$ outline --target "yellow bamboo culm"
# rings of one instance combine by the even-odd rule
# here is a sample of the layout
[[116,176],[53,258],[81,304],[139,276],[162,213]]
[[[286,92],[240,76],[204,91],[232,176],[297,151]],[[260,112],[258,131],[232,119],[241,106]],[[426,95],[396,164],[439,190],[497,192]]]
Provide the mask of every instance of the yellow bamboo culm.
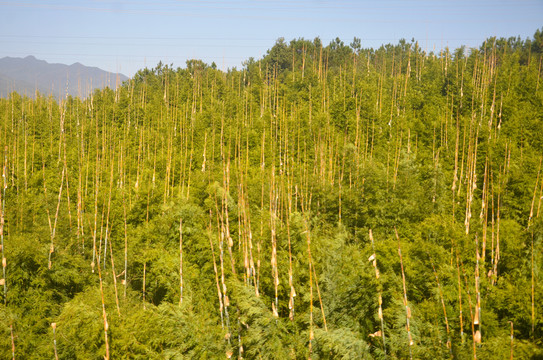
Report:
[[[106,354],[104,357],[105,360],[110,360],[109,345],[108,331],[109,327],[107,319],[107,315],[105,303],[104,289],[102,273],[101,269],[100,262],[97,262],[97,266],[99,279],[99,285],[101,298],[102,308],[102,315],[104,327],[104,332],[105,346]],[[96,246],[93,251],[95,252],[97,251]],[[145,284],[145,278],[144,281]]]
[[[384,321],[382,307],[382,298],[381,289],[379,286],[378,291],[378,315],[381,325],[381,329],[379,332],[379,336],[382,337],[383,345],[383,350],[386,355],[386,346],[384,328]],[[373,234],[371,229],[369,229],[369,237],[371,241],[372,249],[373,253],[368,259],[369,262],[371,262],[373,267],[374,267],[376,279],[380,279],[380,274],[377,265],[377,256],[375,250]]]
[[57,324],[53,322],[52,324],[51,322],[51,326],[53,330],[53,342],[54,348],[55,360],[57,360],[59,359],[57,350],[56,333],[56,328]]
[[[433,261],[429,253],[428,253],[437,285],[438,287],[440,299],[443,311],[447,334],[447,340],[446,345],[450,352],[450,357],[452,358],[453,357],[452,350],[452,345],[450,333],[449,323],[443,293],[437,272]],[[452,263],[452,258],[451,261]]]
[[315,283],[319,300],[321,310],[321,314],[322,314],[325,331],[328,331],[326,319],[321,295],[318,283],[317,275],[316,274],[315,268],[316,267],[312,266],[313,272],[315,279]]
[[509,320],[511,329],[510,332],[510,340],[511,338],[510,347],[510,360],[513,360],[513,356],[514,342],[513,325],[513,322]]
[[13,329],[13,324],[10,324],[10,329],[11,341],[12,355],[12,359],[15,360],[15,345]]
[[404,294],[403,300],[406,311],[406,328],[408,336],[409,344],[410,359],[412,359],[412,353],[411,348],[414,344],[411,333],[410,329],[410,325],[411,311],[408,305],[407,298],[406,284],[402,253],[401,252],[401,248],[400,239],[396,227],[395,229],[395,233],[398,243],[398,252],[400,260],[401,269],[402,275],[403,290]]
[[180,224],[179,228],[180,238],[179,246],[180,258],[180,267],[179,271],[180,281],[180,297],[179,304],[181,307],[183,300],[183,289],[184,285],[183,280],[183,247],[182,226],[182,219],[180,219]]
[[[64,182],[64,177],[66,166],[64,166],[62,170],[61,177],[61,182],[59,190],[57,206],[53,225],[51,225],[51,220],[49,214],[49,210],[47,209],[49,224],[51,235],[51,242],[49,254],[48,259],[48,269],[50,270],[52,267],[52,255],[54,251],[54,242],[56,230],[61,201],[62,193]],[[45,181],[44,184],[44,190],[46,193],[45,186]]]
[[219,311],[221,318],[221,327],[224,328],[224,320],[223,311],[224,307],[223,304],[221,288],[220,289],[218,270],[216,260],[213,243],[211,233],[211,228],[212,214],[211,210],[209,210],[210,220],[208,228],[209,238],[212,255],[213,263],[213,265],[215,276],[217,291],[219,303]]
[[[294,286],[292,260],[291,233],[290,235],[290,221],[289,219],[291,215],[292,211],[292,196],[290,186],[287,186],[288,190],[287,192],[288,194],[287,198],[288,200],[288,212],[286,216],[287,237],[288,241],[289,257],[289,285],[290,289],[289,300],[289,318],[291,321],[294,320],[294,299],[296,296],[296,292]],[[303,78],[303,72],[302,75]]]
[[119,301],[117,283],[117,276],[115,272],[115,270],[113,252],[112,242],[110,241],[109,243],[112,272],[112,276],[114,285],[115,296],[116,304],[117,311],[119,316],[121,316]]
[[[2,277],[1,282],[2,280],[1,286],[3,286],[4,298],[4,305],[7,305],[7,288],[5,279],[6,277],[6,267],[7,263],[4,254],[4,232],[5,220],[4,216],[5,212],[5,191],[7,187],[6,180],[6,166],[3,167],[3,172],[2,176],[4,180],[3,190],[0,194],[0,205],[1,203],[0,210],[0,253],[2,257]],[[7,157],[5,160],[5,164],[7,164]]]
[[480,330],[479,331],[478,329],[474,335],[474,339],[475,343],[481,344],[482,343],[481,339],[481,335]]
[[313,273],[312,268],[311,245],[311,239],[309,227],[307,219],[307,215],[302,201],[302,213],[305,215],[304,220],[305,229],[304,233],[306,234],[307,240],[307,250],[308,260],[309,274],[310,300],[309,323],[309,332],[308,355],[308,359],[311,360],[312,353],[313,349],[313,341],[314,337],[313,326]]
[[532,235],[531,242],[531,330],[532,338],[534,333],[535,327],[535,286],[534,265],[534,234],[532,230],[531,235]]

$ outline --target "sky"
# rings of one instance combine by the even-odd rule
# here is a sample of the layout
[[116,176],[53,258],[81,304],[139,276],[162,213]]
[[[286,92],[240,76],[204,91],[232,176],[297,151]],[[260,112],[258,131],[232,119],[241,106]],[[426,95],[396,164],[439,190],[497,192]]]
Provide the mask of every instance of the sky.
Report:
[[490,36],[532,38],[535,30],[543,28],[543,0],[379,0],[336,0],[332,1],[318,0],[239,0],[235,1],[205,0],[106,0],[80,1],[0,0],[0,56],[23,57],[31,55],[52,63],[72,64],[76,62],[131,76],[140,69],[155,67],[159,61],[184,68],[187,59],[200,59],[209,64],[215,62],[219,69],[239,67],[250,57],[257,59],[265,55],[278,38],[282,37],[287,41],[300,38],[312,40],[317,36],[326,44],[338,37],[348,45],[355,37],[361,38],[363,48],[377,48],[386,43],[396,44],[401,38],[418,41],[420,46],[427,51],[438,51],[447,46],[452,50],[460,46],[478,47]]

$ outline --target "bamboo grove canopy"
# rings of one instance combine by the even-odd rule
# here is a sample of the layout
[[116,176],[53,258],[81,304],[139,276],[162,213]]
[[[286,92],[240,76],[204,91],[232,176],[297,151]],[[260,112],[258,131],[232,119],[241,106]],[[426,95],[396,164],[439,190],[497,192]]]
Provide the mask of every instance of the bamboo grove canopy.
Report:
[[542,358],[543,332],[541,271],[543,248],[543,124],[542,33],[538,30],[531,40],[490,38],[479,48],[426,53],[414,40],[365,50],[357,38],[348,46],[338,39],[326,46],[319,40],[278,40],[262,59],[248,59],[241,69],[222,71],[199,60],[188,61],[185,69],[161,64],[142,70],[116,90],[100,89],[87,98],[22,97],[15,93],[0,101],[0,228],[2,259],[0,357],[5,358],[114,359],[249,358],[275,359],[378,358]]

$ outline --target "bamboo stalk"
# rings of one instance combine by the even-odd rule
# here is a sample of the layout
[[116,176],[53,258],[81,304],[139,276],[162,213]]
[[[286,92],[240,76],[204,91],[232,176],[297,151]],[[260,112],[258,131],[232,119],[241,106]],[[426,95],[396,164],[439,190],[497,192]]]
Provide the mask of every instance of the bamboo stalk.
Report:
[[7,261],[5,255],[4,239],[5,219],[5,203],[7,183],[6,184],[7,158],[7,146],[4,160],[4,164],[2,173],[2,177],[3,183],[1,184],[2,190],[0,193],[0,205],[1,203],[0,212],[0,242],[2,262],[2,266],[3,276],[2,278],[3,282],[4,304],[6,307],[7,303],[7,288],[6,271]]
[[442,306],[446,326],[447,336],[447,341],[446,345],[449,350],[450,356],[452,358],[453,358],[452,349],[452,345],[450,333],[449,325],[446,308],[443,293],[436,269],[433,261],[428,252],[428,254],[436,281],[438,287],[440,299]]
[[180,254],[180,268],[179,272],[180,278],[180,297],[179,304],[181,307],[183,300],[183,239],[182,232],[183,234],[182,223],[182,219],[181,217],[180,222],[179,230],[180,236],[179,250]]
[[[228,311],[229,303],[229,299],[227,295],[227,288],[225,279],[224,258],[224,245],[225,233],[224,229],[225,227],[223,223],[224,221],[222,213],[220,215],[218,207],[217,200],[215,198],[215,205],[217,212],[217,225],[219,236],[219,255],[221,275],[222,295],[222,299],[224,315],[226,323],[228,339],[228,342],[230,342],[230,334],[229,315]],[[224,195],[220,198],[224,200]]]
[[[104,335],[106,351],[105,360],[109,360],[110,356],[109,355],[109,345],[108,334],[109,324],[107,320],[107,315],[105,303],[105,299],[103,287],[103,282],[101,269],[100,262],[98,262],[97,265],[98,272],[99,278],[100,291],[101,295],[102,309],[103,324],[104,330]],[[145,285],[145,280],[144,283]]]
[[15,343],[14,339],[13,324],[10,324],[10,329],[11,345],[12,355],[12,359],[15,360]]
[[458,249],[454,241],[454,238],[451,238],[452,243],[452,247],[455,253],[457,273],[458,298],[459,302],[459,316],[460,330],[461,342],[464,343],[464,328],[463,321],[462,298],[462,291],[460,271],[459,257],[458,253]]
[[239,213],[238,220],[238,251],[242,251],[244,269],[243,274],[243,280],[245,285],[250,284],[251,280],[251,270],[249,262],[249,251],[247,231],[246,222],[246,217],[244,200],[245,198],[243,185],[243,181],[244,176],[243,171],[241,168],[241,158],[238,158],[240,163],[238,164],[240,172],[239,174],[240,176],[238,190],[238,209]]
[[63,157],[64,167],[66,169],[64,175],[65,175],[66,189],[67,203],[68,213],[69,225],[71,230],[72,225],[71,206],[69,186],[68,169],[66,154],[66,143],[64,140],[64,153]]
[[481,307],[480,303],[481,299],[480,290],[480,267],[479,261],[480,257],[479,249],[478,240],[477,234],[475,237],[476,249],[476,256],[475,279],[476,302],[476,308],[474,324],[477,325],[481,326]]
[[409,344],[409,349],[410,359],[412,359],[412,352],[411,348],[414,344],[412,338],[410,329],[410,325],[411,311],[408,305],[405,275],[402,256],[401,249],[400,239],[396,227],[395,229],[395,233],[398,243],[398,252],[400,260],[401,269],[402,275],[402,280],[404,296],[403,300],[406,311],[406,327],[408,336]]
[[510,360],[513,360],[514,342],[513,326],[513,322],[511,321],[509,321],[510,325],[510,340],[511,338],[510,347]]
[[215,276],[217,290],[219,303],[219,311],[221,319],[221,326],[224,330],[223,308],[224,309],[221,290],[220,288],[218,272],[215,254],[212,238],[211,221],[212,223],[212,213],[210,209],[209,214],[210,218],[208,230],[209,236],[210,245],[212,253],[213,264]]
[[94,210],[94,219],[93,240],[92,259],[91,266],[92,272],[94,273],[97,252],[96,245],[97,228],[98,206],[99,183],[99,169],[98,154],[97,156],[96,162],[95,179],[95,185],[94,183],[95,188],[94,195],[95,199]]
[[221,200],[222,202],[222,211],[223,215],[222,220],[222,233],[225,239],[227,240],[228,250],[231,262],[231,268],[232,274],[236,275],[235,265],[235,261],[232,250],[233,242],[229,226],[229,209],[228,198],[230,191],[230,158],[228,155],[228,160],[226,161],[226,165],[223,172],[223,183],[224,189]]
[[108,200],[108,204],[106,220],[106,228],[104,244],[104,269],[106,269],[106,263],[108,239],[109,235],[111,231],[109,224],[111,205],[111,201],[113,185],[113,177],[114,165],[112,160],[111,169],[110,182]]
[[312,270],[311,244],[311,240],[309,226],[307,220],[307,215],[303,203],[303,198],[302,201],[302,211],[304,214],[304,221],[305,229],[304,233],[306,234],[307,250],[308,258],[309,276],[310,298],[310,307],[309,330],[309,344],[308,351],[309,349],[308,359],[311,360],[313,340],[314,339],[313,320],[313,276],[314,272]]
[[54,350],[55,360],[57,360],[59,359],[57,349],[56,331],[56,328],[57,324],[55,323],[51,323],[51,325],[53,332],[53,340]]
[[82,171],[83,163],[84,150],[83,141],[83,125],[81,125],[81,147],[78,147],[79,152],[78,157],[78,173],[77,196],[77,234],[78,240],[81,239],[82,250],[85,251],[85,243],[84,222],[84,218],[83,211],[84,213],[83,196],[83,175]]
[[122,283],[124,287],[124,297],[126,300],[127,284],[127,275],[128,271],[127,267],[128,259],[128,243],[127,222],[126,203],[125,199],[124,188],[123,190],[123,205],[124,233],[124,240],[125,245],[124,250],[124,278],[122,282]]
[[534,233],[532,229],[531,236],[532,234],[531,243],[531,334],[532,338],[534,337],[535,329],[535,285],[534,262]]
[[459,125],[459,113],[457,110],[456,119],[456,130],[455,153],[455,160],[453,180],[452,186],[451,191],[452,189],[452,213],[454,219],[456,205],[455,196],[456,184],[459,179],[458,176],[458,171],[459,149],[460,130]]
[[[468,296],[468,301],[470,312],[470,320],[472,332],[473,348],[473,354],[474,360],[478,359],[477,358],[476,347],[476,342],[477,344],[475,337],[476,332],[475,329],[475,320],[473,312],[473,305],[470,291],[469,290],[467,275],[464,268],[463,263],[460,262],[464,279],[465,286],[466,292]],[[459,256],[458,253],[457,251],[457,256]]]
[[64,166],[62,171],[61,178],[61,183],[59,191],[57,207],[55,215],[54,224],[51,231],[51,241],[49,255],[48,265],[48,269],[52,269],[52,260],[51,258],[54,251],[54,241],[57,223],[60,206],[64,179],[64,173],[66,169]]
[[146,307],[146,269],[146,265],[147,261],[145,259],[144,264],[143,271],[143,275],[142,294],[142,298],[143,308],[145,311]]
[[272,303],[272,310],[275,317],[278,317],[278,293],[279,279],[277,263],[277,243],[276,230],[277,208],[278,196],[275,187],[275,167],[276,166],[272,165],[271,173],[270,192],[270,222],[271,244],[271,264],[273,280],[274,283],[275,303]]
[[110,254],[112,270],[112,275],[114,286],[116,305],[117,311],[119,316],[121,316],[118,293],[117,282],[117,276],[115,272],[114,261],[112,243],[110,240],[109,244],[110,248]]
[[293,274],[292,261],[292,248],[291,244],[290,221],[290,216],[292,212],[292,199],[289,188],[288,203],[288,213],[286,217],[287,236],[288,240],[289,258],[289,286],[290,290],[289,295],[289,318],[291,321],[294,320],[294,316],[295,308],[294,299],[296,296],[296,292],[294,286]]
[[484,267],[486,252],[487,231],[488,225],[488,207],[489,185],[489,160],[487,155],[487,159],[485,161],[485,165],[483,185],[482,193],[481,206],[481,211],[480,216],[482,224],[482,242],[481,259]]
[[314,265],[312,265],[313,273],[313,274],[315,278],[315,283],[319,300],[321,311],[321,315],[322,313],[324,327],[326,332],[328,331],[326,319],[321,295],[318,283],[318,279],[316,273]]
[[[260,221],[260,234],[259,239],[257,243],[257,258],[256,279],[256,283],[255,290],[258,298],[259,294],[260,276],[261,252],[261,243],[263,236],[264,222],[263,215],[264,205],[265,181],[261,181],[261,188]],[[265,143],[266,135],[266,131],[264,128],[262,137],[261,148],[260,170],[261,179],[264,179],[265,173],[265,149],[266,141]]]
[[541,181],[541,183],[539,193],[538,208],[537,206],[536,218],[538,218],[540,214],[540,211],[543,198],[543,181]]
[[531,224],[531,221],[533,217],[534,213],[534,208],[538,185],[540,176],[542,161],[543,161],[543,157],[540,158],[540,159],[538,171],[536,181],[534,188],[532,201],[530,211],[528,222],[528,228]]
[[[244,197],[245,197],[243,201],[244,205],[243,211],[244,217],[244,227],[246,235],[247,241],[248,252],[249,260],[248,273],[247,275],[249,280],[252,277],[255,290],[255,294],[258,298],[257,277],[253,255],[253,239],[251,227],[250,215],[250,211],[249,200],[247,196],[247,191],[246,187],[243,193]],[[247,150],[247,168],[248,166],[248,148]]]
[[[378,291],[378,316],[380,320],[381,326],[381,335],[383,342],[383,350],[386,357],[386,344],[385,340],[384,321],[382,307],[382,293],[381,284],[379,284]],[[377,265],[377,256],[375,250],[373,234],[371,229],[369,229],[369,237],[371,242],[372,248],[372,254],[368,260],[371,261],[375,271],[376,279],[380,279],[380,274]]]

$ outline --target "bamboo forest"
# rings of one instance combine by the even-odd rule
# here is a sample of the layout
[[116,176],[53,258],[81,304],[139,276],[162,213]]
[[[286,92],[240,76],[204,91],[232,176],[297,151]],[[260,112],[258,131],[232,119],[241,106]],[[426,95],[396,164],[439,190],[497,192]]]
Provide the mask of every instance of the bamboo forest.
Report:
[[86,97],[11,94],[0,100],[0,228],[2,267],[0,286],[0,358],[5,359],[450,359],[543,359],[543,32],[542,28],[531,39],[489,38],[478,47],[427,51],[414,39],[367,50],[357,37],[348,45],[338,38],[327,45],[316,39],[277,40],[261,59],[248,58],[240,68],[223,69],[192,59],[182,69],[161,63],[141,70],[114,90],[106,87]]

